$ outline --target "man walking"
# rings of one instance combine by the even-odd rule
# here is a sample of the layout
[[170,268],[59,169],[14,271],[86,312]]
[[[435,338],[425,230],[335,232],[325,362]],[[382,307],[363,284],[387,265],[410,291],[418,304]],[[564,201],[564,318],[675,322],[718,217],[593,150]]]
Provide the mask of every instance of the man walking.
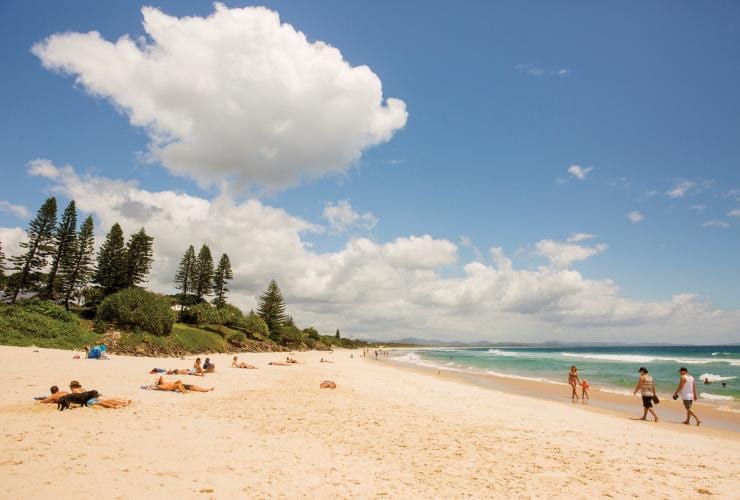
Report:
[[687,425],[689,425],[692,416],[696,421],[696,425],[698,426],[702,423],[692,409],[693,402],[698,399],[696,391],[696,386],[694,377],[688,374],[687,368],[681,367],[679,371],[680,375],[680,379],[679,384],[674,393],[673,398],[676,399],[680,396],[687,412],[686,420],[682,422]]

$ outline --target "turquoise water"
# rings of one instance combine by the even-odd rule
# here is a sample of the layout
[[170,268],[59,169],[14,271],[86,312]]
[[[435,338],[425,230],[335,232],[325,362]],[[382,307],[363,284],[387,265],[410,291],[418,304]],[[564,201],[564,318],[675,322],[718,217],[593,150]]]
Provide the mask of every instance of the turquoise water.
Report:
[[[659,393],[672,394],[678,382],[678,367],[685,366],[696,379],[701,401],[733,409],[740,409],[740,346],[670,346],[666,347],[594,347],[516,348],[422,349],[409,351],[398,357],[398,360],[453,370],[462,370],[567,383],[567,375],[571,365],[576,365],[581,379],[587,379],[593,388],[631,394],[638,377],[637,369],[644,365],[653,377]],[[706,377],[711,383],[707,385],[703,383]]]

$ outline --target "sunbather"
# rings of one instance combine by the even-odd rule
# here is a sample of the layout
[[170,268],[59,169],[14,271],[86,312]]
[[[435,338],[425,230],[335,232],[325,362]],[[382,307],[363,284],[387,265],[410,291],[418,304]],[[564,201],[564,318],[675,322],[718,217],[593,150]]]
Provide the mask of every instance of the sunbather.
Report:
[[[88,401],[87,406],[93,406],[98,405],[104,408],[117,409],[128,406],[132,401],[119,398],[106,398],[98,397]],[[70,389],[72,393],[81,393],[86,391],[77,380],[70,383]]]
[[256,369],[256,367],[252,365],[248,364],[244,362],[238,362],[238,357],[234,356],[232,363],[232,367],[248,369]]
[[270,362],[267,364],[271,365],[280,366],[292,366],[292,364],[291,363],[281,362]]
[[210,358],[206,358],[204,363],[203,365],[203,369],[205,373],[214,373],[215,371],[215,364],[214,364],[210,362]]
[[190,391],[195,392],[207,392],[212,391],[216,388],[209,388],[211,389],[204,388],[194,385],[188,384],[184,384],[179,380],[173,382],[169,382],[165,381],[161,375],[155,384],[158,390],[181,392],[183,394]]
[[201,360],[198,356],[196,359],[193,367],[194,373],[200,374],[204,373],[203,369],[201,365]]
[[47,404],[50,403],[57,403],[60,398],[70,393],[65,391],[60,391],[56,385],[50,388],[51,395],[47,397],[38,399],[38,402]]

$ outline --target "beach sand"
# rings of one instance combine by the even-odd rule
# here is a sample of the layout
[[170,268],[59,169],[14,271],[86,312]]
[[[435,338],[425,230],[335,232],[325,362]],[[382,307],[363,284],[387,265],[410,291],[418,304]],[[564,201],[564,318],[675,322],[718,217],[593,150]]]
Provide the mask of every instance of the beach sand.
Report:
[[[190,367],[194,356],[186,360],[116,357],[106,361],[74,360],[70,351],[7,347],[0,347],[2,393],[0,397],[0,447],[0,498],[171,498],[356,497],[360,498],[609,497],[705,498],[709,493],[724,498],[740,498],[740,441],[737,433],[685,426],[667,421],[654,424],[558,402],[502,392],[358,357],[350,360],[351,351],[294,353],[301,364],[288,367],[266,365],[285,358],[281,353],[242,354],[239,359],[260,367],[259,371],[229,368],[231,356],[212,355],[218,372],[202,377],[178,376],[186,383],[216,387],[215,392],[180,394],[139,389],[157,378],[147,373],[151,368]],[[49,385],[64,387],[73,379],[104,394],[134,400],[130,407],[118,410],[86,408],[58,412],[55,405],[36,404],[32,397],[47,394]],[[335,380],[337,390],[318,389],[322,380]],[[322,356],[335,363],[318,363]]]

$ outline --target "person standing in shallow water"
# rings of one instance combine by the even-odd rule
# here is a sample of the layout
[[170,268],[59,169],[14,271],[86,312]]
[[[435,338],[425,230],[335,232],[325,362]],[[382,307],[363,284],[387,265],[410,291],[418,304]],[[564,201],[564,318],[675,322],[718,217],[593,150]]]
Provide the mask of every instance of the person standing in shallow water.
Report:
[[568,377],[568,382],[572,389],[572,394],[571,396],[574,401],[578,399],[577,390],[579,383],[578,371],[574,364],[570,369]]
[[644,367],[640,367],[638,371],[640,374],[637,384],[634,390],[633,394],[637,394],[638,390],[640,391],[642,399],[644,412],[641,420],[647,420],[648,411],[653,415],[655,422],[658,422],[658,417],[656,413],[653,409],[653,400],[656,396],[655,384],[652,377],[648,374],[648,370]]

